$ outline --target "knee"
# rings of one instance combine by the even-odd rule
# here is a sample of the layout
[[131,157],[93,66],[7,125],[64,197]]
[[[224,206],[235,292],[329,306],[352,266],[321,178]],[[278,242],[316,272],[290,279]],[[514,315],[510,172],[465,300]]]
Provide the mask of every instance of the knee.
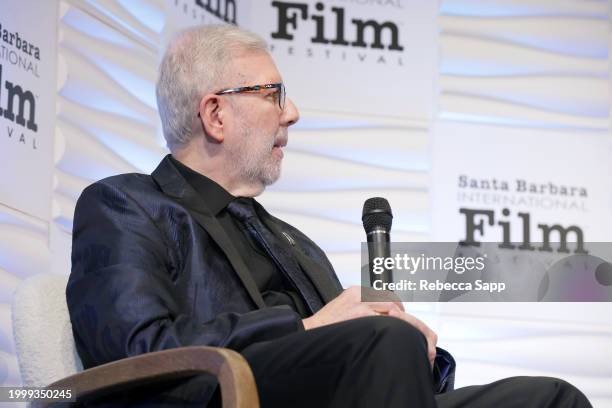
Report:
[[377,376],[388,376],[390,382],[403,378],[398,374],[410,372],[417,378],[418,374],[422,374],[423,378],[430,378],[430,368],[427,356],[427,345],[425,337],[418,330],[408,323],[397,318],[386,316],[371,316],[352,320],[347,322],[351,329],[345,332],[347,336],[343,353],[347,353],[352,367],[365,372],[377,371]]
[[397,318],[388,316],[373,316],[361,319],[371,337],[376,340],[377,344],[388,352],[392,350],[397,351],[403,350],[413,352],[420,349],[427,354],[427,342],[424,335],[418,329],[406,322]]
[[547,399],[556,403],[562,403],[568,405],[558,405],[560,406],[577,407],[583,408],[591,407],[591,405],[586,397],[578,388],[566,381],[558,378],[550,377],[533,377],[529,379],[530,383],[539,391],[547,394]]
[[553,377],[534,377],[530,379],[537,386],[543,389],[546,389],[552,392],[563,393],[581,393],[577,388],[568,382],[562,379]]

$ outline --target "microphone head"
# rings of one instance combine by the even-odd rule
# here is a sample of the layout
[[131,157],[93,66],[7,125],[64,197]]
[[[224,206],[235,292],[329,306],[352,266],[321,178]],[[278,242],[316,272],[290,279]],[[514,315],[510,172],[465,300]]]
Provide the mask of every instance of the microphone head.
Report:
[[382,229],[388,233],[391,228],[393,215],[389,203],[385,198],[379,197],[373,197],[368,199],[364,202],[362,216],[362,223],[367,234],[376,229]]

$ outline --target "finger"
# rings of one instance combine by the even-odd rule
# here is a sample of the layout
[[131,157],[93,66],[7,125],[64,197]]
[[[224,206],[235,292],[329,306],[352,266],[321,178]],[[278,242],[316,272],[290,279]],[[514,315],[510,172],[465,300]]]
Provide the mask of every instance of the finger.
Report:
[[418,330],[423,334],[426,340],[427,344],[427,355],[431,364],[435,360],[436,350],[437,336],[427,325],[417,318],[409,314],[404,312],[400,312],[393,310],[388,315],[399,318],[405,321],[410,324]]
[[372,306],[370,307],[377,308],[379,304],[380,305],[385,304],[390,306],[383,306],[386,308],[390,307],[395,309],[400,312],[405,312],[404,308],[402,303],[390,302],[365,302],[370,305]]
[[428,356],[430,363],[433,369],[433,366],[435,362],[436,352],[437,354],[435,346],[430,350],[428,350]]
[[403,313],[399,307],[394,303],[390,302],[369,302],[363,304],[367,306],[367,307],[376,312],[382,313],[385,314],[389,314],[391,310],[393,310],[399,313]]
[[395,304],[400,310],[404,311],[404,307],[403,304],[399,298],[395,293],[390,291],[376,290],[372,288],[368,287],[361,287],[361,299],[369,303],[380,302],[390,302]]
[[397,305],[400,309],[400,310],[405,311],[405,309],[403,303],[397,294],[393,292],[388,292],[389,296],[389,301],[391,301]]
[[368,311],[368,315],[379,316],[389,316],[390,314],[390,310],[395,310],[395,305],[394,305],[390,308],[380,308],[376,309],[376,308],[367,307]]
[[374,310],[364,304],[361,304],[353,310],[353,316],[356,317],[360,317],[375,316],[383,313],[381,313]]
[[[405,311],[404,308],[403,304],[399,297],[393,292],[389,291],[376,291],[378,295],[376,298],[376,296],[371,298],[372,301],[377,301],[390,302],[395,304],[401,311]],[[371,288],[367,288],[372,290],[374,290]]]
[[[376,299],[370,298],[367,291],[372,291],[372,288],[355,286],[351,286],[350,288],[344,290],[339,297],[338,302],[348,303],[347,307],[352,307],[356,304],[363,304],[379,312],[387,314],[390,308],[396,308],[399,310],[403,310],[403,304],[400,302],[393,302],[389,301],[390,297],[388,294],[378,294]],[[362,296],[361,290],[365,290],[367,292]],[[369,301],[362,301],[364,297]],[[383,292],[381,291],[373,291],[376,292]]]

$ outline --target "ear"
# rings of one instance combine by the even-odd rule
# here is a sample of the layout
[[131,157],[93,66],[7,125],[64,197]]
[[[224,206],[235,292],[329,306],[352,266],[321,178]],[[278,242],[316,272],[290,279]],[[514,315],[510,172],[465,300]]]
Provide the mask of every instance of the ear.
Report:
[[223,114],[223,102],[218,95],[210,94],[202,98],[199,105],[199,117],[204,133],[208,138],[217,143],[222,143],[224,139]]

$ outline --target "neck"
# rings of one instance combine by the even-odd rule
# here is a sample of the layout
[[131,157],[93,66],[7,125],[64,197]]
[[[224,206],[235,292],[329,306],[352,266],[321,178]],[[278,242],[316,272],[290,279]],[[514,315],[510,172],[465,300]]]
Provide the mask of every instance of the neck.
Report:
[[242,181],[236,173],[235,166],[229,165],[220,152],[211,154],[200,147],[203,143],[198,144],[196,140],[192,140],[187,146],[181,149],[177,149],[172,152],[173,157],[184,165],[214,181],[235,197],[255,197],[262,193],[265,187],[260,183],[248,182]]

